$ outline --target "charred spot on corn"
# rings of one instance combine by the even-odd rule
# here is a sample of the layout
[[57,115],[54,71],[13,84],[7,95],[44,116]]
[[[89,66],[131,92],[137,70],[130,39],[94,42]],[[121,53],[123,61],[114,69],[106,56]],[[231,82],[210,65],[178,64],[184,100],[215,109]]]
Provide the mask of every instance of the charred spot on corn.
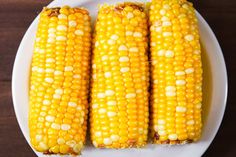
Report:
[[62,7],[56,7],[50,8],[44,7],[42,11],[42,12],[46,12],[47,16],[50,17],[58,17],[59,14],[60,16],[60,10],[63,9],[68,8],[66,9],[70,8],[71,10],[71,12],[77,13],[81,13],[85,15],[89,15],[89,14],[88,10],[82,7],[77,7],[71,8],[68,6],[64,6]]
[[134,9],[140,10],[142,13],[144,10],[144,4],[142,3],[135,3],[129,2],[125,2],[120,4],[119,4],[114,7],[114,10],[117,11],[123,11],[125,7],[129,7],[128,6]]

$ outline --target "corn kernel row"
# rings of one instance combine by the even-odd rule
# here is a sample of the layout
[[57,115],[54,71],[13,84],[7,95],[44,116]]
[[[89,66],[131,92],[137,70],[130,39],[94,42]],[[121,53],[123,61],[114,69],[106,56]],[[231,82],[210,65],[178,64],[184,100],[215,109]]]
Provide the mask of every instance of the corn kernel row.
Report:
[[152,88],[151,99],[151,124],[152,136],[155,143],[168,143],[172,144],[189,142],[198,140],[200,138],[202,124],[201,120],[202,82],[201,47],[200,49],[199,35],[196,16],[191,3],[184,0],[153,0],[151,4],[150,9],[151,55]]
[[46,8],[41,12],[35,41],[30,80],[30,88],[29,95],[30,99],[29,120],[30,140],[33,147],[38,151],[48,154],[79,154],[82,147],[85,141],[87,123],[88,103],[87,99],[88,91],[89,68],[91,37],[90,18],[87,11],[79,8],[61,7],[63,8],[54,8],[50,9]]
[[148,48],[147,41],[147,18],[143,8],[141,5],[132,3],[126,3],[113,6],[102,5],[99,11],[96,23],[92,64],[92,73],[93,75],[91,87],[91,112],[90,116],[91,132],[91,138],[95,147],[116,148],[139,147],[145,145],[147,140],[148,118],[148,88],[149,80],[147,48]]

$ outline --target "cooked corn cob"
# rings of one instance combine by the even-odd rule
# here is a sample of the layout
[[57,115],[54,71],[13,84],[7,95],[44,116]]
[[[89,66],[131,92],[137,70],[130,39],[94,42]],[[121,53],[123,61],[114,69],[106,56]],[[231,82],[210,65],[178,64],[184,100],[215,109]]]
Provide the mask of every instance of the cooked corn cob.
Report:
[[147,18],[142,5],[133,3],[125,3],[112,6],[104,5],[100,7],[96,23],[92,66],[93,74],[91,94],[91,114],[90,118],[91,126],[91,135],[92,141],[95,147],[116,148],[139,147],[144,146],[147,140],[148,118],[148,90],[149,78],[147,49],[148,45],[147,32]]
[[197,21],[194,9],[191,3],[184,0],[152,0],[150,8],[151,54],[152,68],[151,66],[152,86],[151,109],[151,122],[152,136],[155,143],[163,143],[174,144],[190,142],[198,140],[200,138],[202,125],[201,118],[202,86],[202,74],[201,51]]
[[91,37],[90,18],[86,10],[78,8],[71,8],[66,6],[61,8],[44,8],[40,15],[33,55],[31,75],[30,78],[30,101],[29,120],[30,140],[33,147],[38,151],[48,154],[79,154],[82,147],[85,141],[86,129],[86,122],[88,110],[87,93],[88,95],[89,68]]

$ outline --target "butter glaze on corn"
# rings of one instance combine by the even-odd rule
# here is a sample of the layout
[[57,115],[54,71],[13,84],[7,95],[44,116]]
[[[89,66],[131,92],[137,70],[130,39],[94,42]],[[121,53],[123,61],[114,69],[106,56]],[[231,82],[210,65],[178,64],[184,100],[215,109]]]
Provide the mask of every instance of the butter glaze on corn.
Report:
[[163,143],[174,144],[190,142],[198,140],[200,138],[202,125],[201,116],[202,90],[202,74],[201,51],[197,21],[194,9],[191,3],[184,0],[152,0],[150,8],[151,56],[151,69],[152,85],[151,108],[151,133],[154,143]]
[[132,3],[125,3],[112,6],[104,5],[100,7],[96,24],[94,40],[94,45],[92,65],[93,76],[91,88],[91,110],[90,114],[91,134],[92,141],[95,147],[104,148],[117,148],[140,147],[145,145],[147,140],[148,120],[148,91],[149,79],[147,49],[148,44],[147,33],[147,18],[143,8],[141,5]]
[[38,151],[48,154],[79,154],[85,142],[88,107],[87,97],[88,93],[89,68],[91,37],[90,18],[86,10],[78,8],[71,8],[66,6],[61,8],[44,8],[40,15],[34,48],[30,80],[30,89],[29,93],[30,99],[29,120],[30,140],[33,147]]

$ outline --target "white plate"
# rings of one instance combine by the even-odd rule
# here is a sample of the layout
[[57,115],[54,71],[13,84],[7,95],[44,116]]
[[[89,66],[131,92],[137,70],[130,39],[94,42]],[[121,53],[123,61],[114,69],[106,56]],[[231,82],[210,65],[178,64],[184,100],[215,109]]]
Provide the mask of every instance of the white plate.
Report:
[[[199,157],[205,152],[215,136],[221,123],[226,104],[227,92],[227,76],[225,64],[221,49],[214,34],[206,22],[198,12],[197,15],[199,22],[200,33],[203,50],[204,84],[203,90],[204,94],[203,107],[203,120],[204,124],[202,137],[199,142],[186,145],[166,147],[168,146],[153,145],[149,144],[147,147],[140,149],[125,149],[121,150],[103,149],[96,149],[90,145],[86,145],[85,149],[81,152],[83,157],[131,157],[129,156],[141,157],[145,156],[150,157],[190,157]],[[28,114],[28,103],[29,105],[28,89],[29,73],[33,49],[33,45],[38,19],[37,17],[26,32],[20,45],[16,56],[13,70],[12,83],[12,92],[15,111],[18,122],[23,133],[29,144],[29,141]],[[89,9],[91,16],[95,19],[97,12],[97,4],[122,2],[123,0],[57,0],[49,4],[49,7],[62,6],[62,5],[77,6],[83,6]],[[41,153],[35,152],[39,156],[46,156]],[[146,0],[139,0],[144,1]]]

